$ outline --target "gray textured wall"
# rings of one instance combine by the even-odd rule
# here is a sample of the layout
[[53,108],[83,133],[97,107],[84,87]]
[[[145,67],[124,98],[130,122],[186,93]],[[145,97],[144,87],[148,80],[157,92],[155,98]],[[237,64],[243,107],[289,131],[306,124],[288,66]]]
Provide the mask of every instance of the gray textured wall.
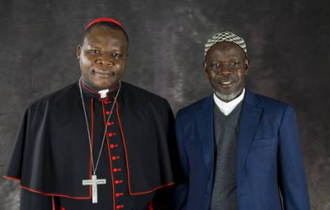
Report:
[[[309,0],[262,0],[249,2],[245,0],[183,0],[179,1],[123,0],[90,0],[80,1],[68,0],[64,1],[48,0],[0,0],[0,92],[1,96],[0,109],[0,175],[3,175],[14,141],[15,136],[23,111],[31,101],[77,80],[80,74],[75,54],[76,46],[80,42],[84,25],[95,17],[110,16],[119,19],[126,28],[130,37],[130,54],[128,68],[124,80],[143,87],[168,99],[175,112],[180,108],[205,96],[210,93],[208,82],[202,70],[203,52],[203,44],[214,33],[225,30],[232,30],[246,39],[251,62],[247,86],[254,91],[292,104],[298,113],[302,148],[313,210],[330,210],[330,151],[328,138],[330,134],[330,100],[329,96],[330,32],[330,2],[326,0],[313,1]],[[0,210],[17,210],[19,205],[19,189],[17,183],[0,178]]]

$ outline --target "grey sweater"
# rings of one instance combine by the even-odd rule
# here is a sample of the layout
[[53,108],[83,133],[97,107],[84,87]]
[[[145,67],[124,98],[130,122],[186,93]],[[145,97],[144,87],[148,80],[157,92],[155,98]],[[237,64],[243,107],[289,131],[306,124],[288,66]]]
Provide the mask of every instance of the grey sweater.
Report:
[[215,144],[215,156],[214,179],[211,201],[211,210],[238,210],[238,206],[236,184],[236,165],[237,153],[239,130],[239,120],[242,106],[242,102],[236,106],[236,108],[226,117],[219,109],[215,103],[214,108],[214,122]]

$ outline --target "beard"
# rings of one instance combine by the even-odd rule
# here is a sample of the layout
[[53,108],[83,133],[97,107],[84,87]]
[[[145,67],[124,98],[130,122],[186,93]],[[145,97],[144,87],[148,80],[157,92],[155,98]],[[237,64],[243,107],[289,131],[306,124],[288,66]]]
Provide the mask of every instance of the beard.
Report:
[[238,90],[230,94],[224,94],[218,91],[215,91],[216,96],[223,101],[228,102],[236,98],[242,93],[243,89],[239,90]]

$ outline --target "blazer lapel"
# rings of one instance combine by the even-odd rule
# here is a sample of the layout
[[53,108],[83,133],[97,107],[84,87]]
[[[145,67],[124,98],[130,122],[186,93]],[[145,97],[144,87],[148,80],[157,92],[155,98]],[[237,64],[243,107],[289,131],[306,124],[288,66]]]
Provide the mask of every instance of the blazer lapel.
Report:
[[253,139],[256,133],[262,112],[262,109],[261,109],[256,106],[259,101],[254,93],[250,92],[251,91],[246,90],[246,93],[245,98],[243,104],[240,122],[239,139],[238,153],[237,162],[237,170],[241,169],[244,164],[246,159]]
[[199,138],[201,141],[203,149],[203,154],[205,163],[207,167],[207,168],[211,169],[213,168],[214,156],[214,138],[213,117],[213,95],[207,97],[201,104],[203,108],[199,111],[196,114],[196,122]]

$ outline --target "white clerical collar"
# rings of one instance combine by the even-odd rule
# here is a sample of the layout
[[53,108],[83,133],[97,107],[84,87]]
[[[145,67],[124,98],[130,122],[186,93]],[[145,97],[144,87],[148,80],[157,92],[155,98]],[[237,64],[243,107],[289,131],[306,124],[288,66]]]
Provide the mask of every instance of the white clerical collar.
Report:
[[240,102],[244,99],[245,89],[245,87],[242,92],[238,97],[231,101],[227,102],[225,102],[221,100],[217,97],[215,93],[213,95],[214,100],[217,106],[224,115],[227,116],[231,113]]
[[108,91],[109,93],[109,89],[106,89],[102,90],[98,91],[98,92],[100,96],[100,98],[106,98],[107,96]]

